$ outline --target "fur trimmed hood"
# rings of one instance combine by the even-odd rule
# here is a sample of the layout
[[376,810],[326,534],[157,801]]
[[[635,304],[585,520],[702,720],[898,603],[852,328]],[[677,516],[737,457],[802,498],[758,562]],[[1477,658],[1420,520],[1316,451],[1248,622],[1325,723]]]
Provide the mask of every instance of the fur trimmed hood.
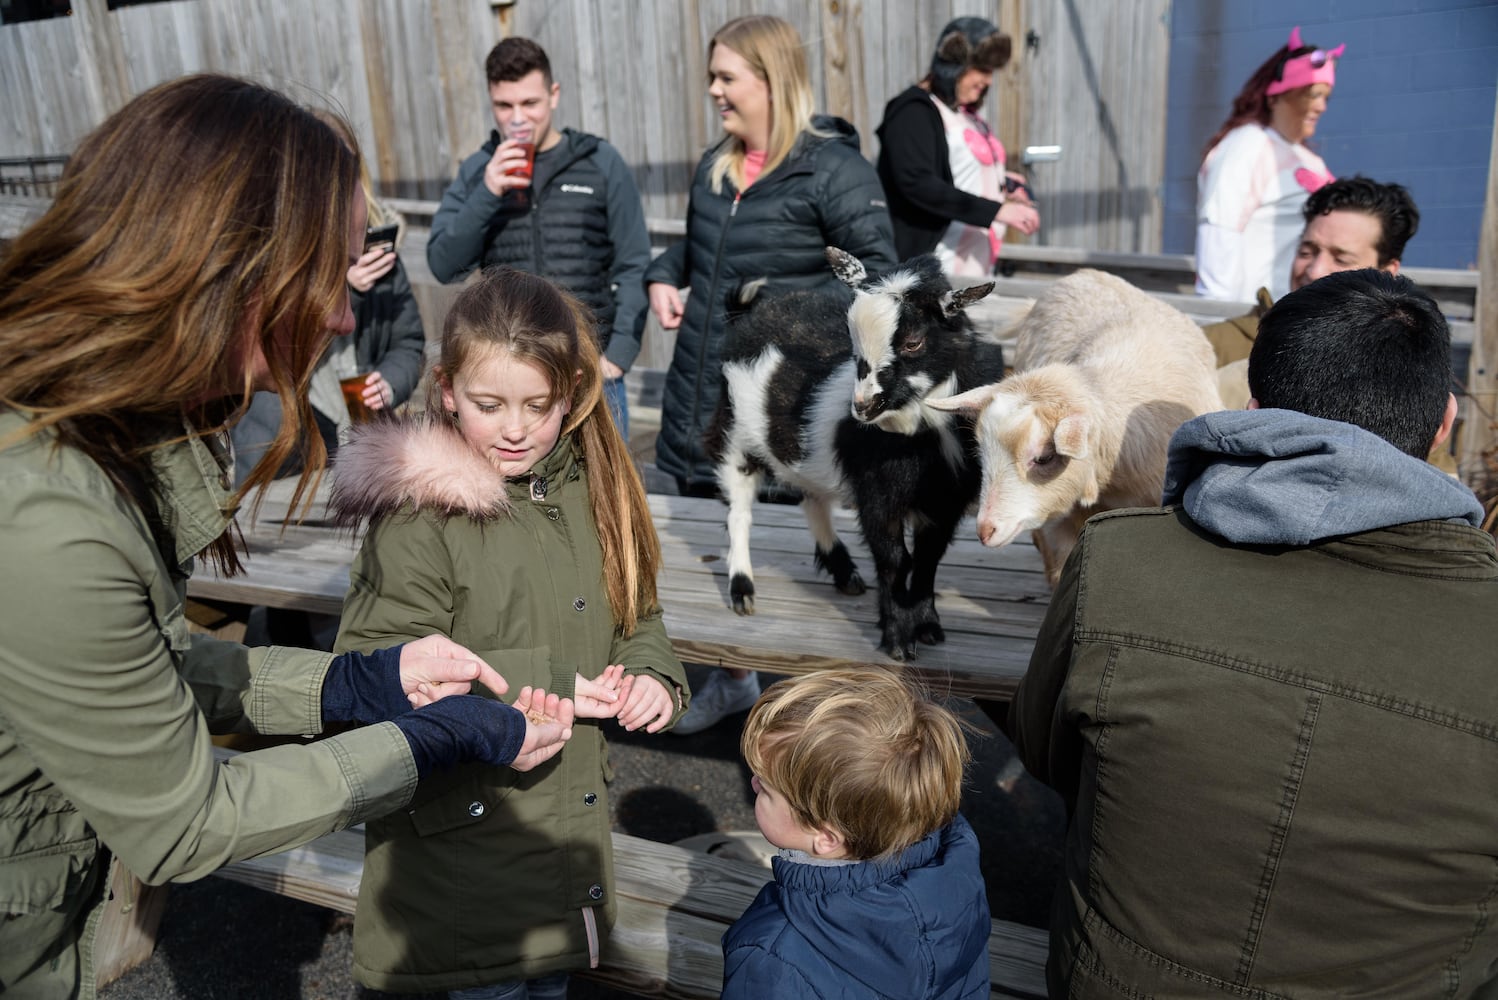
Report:
[[408,504],[448,516],[464,516],[483,521],[510,512],[506,478],[473,450],[454,426],[434,417],[420,416],[381,420],[353,427],[348,441],[339,448],[332,467],[333,479],[329,505],[338,523],[350,525],[395,512]]

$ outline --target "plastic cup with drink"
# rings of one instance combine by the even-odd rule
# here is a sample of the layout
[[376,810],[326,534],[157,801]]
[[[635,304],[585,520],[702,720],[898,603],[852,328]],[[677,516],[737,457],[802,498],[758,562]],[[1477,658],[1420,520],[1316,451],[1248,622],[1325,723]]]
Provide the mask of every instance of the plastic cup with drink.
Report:
[[[529,180],[533,177],[535,146],[532,135],[529,131],[513,133],[507,137],[514,142],[517,149],[524,154],[524,160],[511,166],[506,172],[511,175],[523,177]],[[528,200],[528,192],[524,189],[515,189],[515,195],[522,204]]]
[[343,397],[348,410],[351,422],[355,424],[362,424],[374,419],[376,411],[372,409],[365,403],[363,396],[371,371],[340,378],[339,382]]

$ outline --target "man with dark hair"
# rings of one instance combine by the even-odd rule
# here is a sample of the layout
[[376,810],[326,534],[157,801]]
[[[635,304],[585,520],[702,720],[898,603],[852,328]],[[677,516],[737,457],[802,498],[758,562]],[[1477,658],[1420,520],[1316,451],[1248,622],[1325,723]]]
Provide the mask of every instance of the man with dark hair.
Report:
[[545,51],[531,39],[511,37],[497,43],[486,58],[486,73],[496,129],[483,147],[464,161],[434,216],[427,251],[428,265],[440,282],[455,282],[477,267],[507,265],[548,278],[574,295],[594,311],[605,379],[605,393],[622,433],[628,434],[623,376],[639,354],[648,301],[643,278],[652,256],[639,192],[628,166],[615,148],[599,137],[567,128],[556,130],[552,120],[561,95]]
[[1310,195],[1302,209],[1306,223],[1292,267],[1290,288],[1294,290],[1331,273],[1373,266],[1397,275],[1405,245],[1418,228],[1419,213],[1407,190],[1398,184],[1383,184],[1358,176],[1329,183]]
[[[1293,291],[1329,273],[1373,266],[1398,275],[1405,245],[1418,229],[1419,213],[1407,189],[1397,184],[1382,184],[1358,175],[1326,184],[1310,195],[1301,210],[1306,223],[1292,266],[1290,287]],[[1258,306],[1246,315],[1205,326],[1204,331],[1213,346],[1219,367],[1247,358],[1257,332],[1259,319],[1272,302],[1266,290],[1260,289]]]
[[1248,365],[1255,398],[1246,410],[1211,413],[1186,422],[1171,440],[1163,508],[1113,511],[1091,518],[1059,582],[1010,716],[1013,737],[1026,768],[1062,793],[1071,819],[1052,921],[1048,973],[1050,996],[1470,997],[1498,987],[1498,794],[1498,682],[1498,556],[1473,493],[1419,459],[1450,430],[1456,407],[1448,387],[1449,332],[1436,304],[1401,276],[1371,269],[1335,274],[1291,292],[1265,315]]

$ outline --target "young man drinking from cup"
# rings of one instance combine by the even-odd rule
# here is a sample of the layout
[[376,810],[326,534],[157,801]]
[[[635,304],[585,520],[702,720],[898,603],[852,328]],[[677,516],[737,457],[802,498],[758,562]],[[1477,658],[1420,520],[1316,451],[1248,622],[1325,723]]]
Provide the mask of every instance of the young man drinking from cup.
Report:
[[647,305],[643,276],[652,256],[639,193],[627,164],[613,146],[597,136],[552,125],[560,94],[545,51],[531,39],[511,37],[500,41],[487,56],[486,73],[496,129],[482,148],[465,160],[444,195],[432,225],[426,256],[432,273],[443,282],[459,281],[474,268],[505,265],[549,278],[593,309],[605,380],[605,394],[621,431],[628,435],[623,376],[639,353]]

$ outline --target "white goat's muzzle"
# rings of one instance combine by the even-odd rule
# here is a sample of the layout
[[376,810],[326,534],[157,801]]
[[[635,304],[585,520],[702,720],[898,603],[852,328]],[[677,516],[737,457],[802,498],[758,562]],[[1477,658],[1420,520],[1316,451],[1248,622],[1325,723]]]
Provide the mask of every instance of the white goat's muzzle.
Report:
[[1026,527],[1022,521],[1008,520],[998,520],[984,517],[980,517],[977,524],[978,537],[984,546],[994,548],[1002,547],[1012,542]]

